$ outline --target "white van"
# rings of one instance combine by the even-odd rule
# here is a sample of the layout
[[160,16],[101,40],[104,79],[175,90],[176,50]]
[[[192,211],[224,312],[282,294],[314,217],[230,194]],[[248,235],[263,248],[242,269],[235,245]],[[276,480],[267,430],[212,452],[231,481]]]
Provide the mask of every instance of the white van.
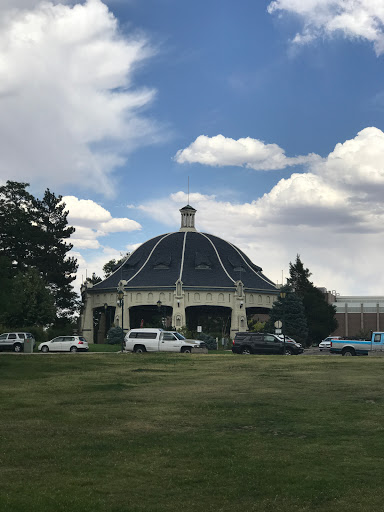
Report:
[[164,331],[163,329],[155,328],[138,328],[136,329],[132,329],[125,335],[125,350],[127,351],[139,353],[146,352],[157,352],[161,351],[168,352],[174,352],[189,353],[193,352],[200,353],[207,353],[208,351],[206,344],[199,340],[189,340],[176,331]]

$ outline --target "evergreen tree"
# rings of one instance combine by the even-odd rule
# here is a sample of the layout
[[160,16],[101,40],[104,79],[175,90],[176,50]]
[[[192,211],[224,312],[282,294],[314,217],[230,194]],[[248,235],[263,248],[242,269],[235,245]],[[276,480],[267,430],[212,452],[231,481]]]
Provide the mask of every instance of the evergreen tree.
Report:
[[291,337],[305,346],[307,344],[308,334],[307,320],[304,306],[302,300],[289,286],[281,287],[281,291],[287,292],[285,298],[280,297],[274,303],[270,313],[270,318],[266,325],[265,330],[267,332],[274,332],[275,327],[274,324],[277,320],[283,321],[284,334]]
[[[38,277],[42,278],[48,291],[54,299],[56,314],[56,322],[60,319],[69,320],[78,306],[78,298],[71,285],[77,270],[77,263],[74,257],[68,257],[67,253],[73,248],[67,241],[75,229],[68,226],[67,215],[61,196],[57,197],[47,189],[42,200],[37,199],[26,190],[29,184],[7,181],[6,185],[0,187],[0,257],[7,257],[11,262],[12,269],[19,272],[18,284],[21,280],[21,275],[25,275],[28,283],[32,279],[29,269],[36,269]],[[48,304],[41,293],[41,308]],[[51,312],[49,306],[46,317],[51,319]],[[36,321],[40,323],[39,314]]]
[[78,267],[76,259],[72,257],[68,257],[67,254],[74,246],[66,241],[74,233],[75,228],[68,226],[67,217],[68,213],[65,209],[65,205],[62,201],[62,196],[57,196],[48,189],[47,189],[42,200],[36,200],[38,219],[40,229],[39,238],[39,242],[32,265],[39,269],[54,296],[57,309],[57,317],[64,317],[71,316],[71,311],[78,306],[78,298],[71,285],[76,277],[76,272]]
[[27,183],[20,183],[11,181],[7,181],[6,185],[0,187],[0,255],[7,257],[11,260],[12,266],[20,270],[26,269],[30,265],[36,250],[37,243],[39,236],[39,229],[36,216],[36,205],[34,197],[26,191]]
[[308,280],[311,274],[304,266],[300,259],[300,255],[297,255],[296,260],[294,264],[290,263],[290,278],[287,279],[289,285],[294,289],[296,294],[301,298],[304,305],[308,328],[308,339],[310,344],[317,344],[336,329],[338,325],[336,318],[336,310],[334,306],[327,303],[325,295]]
[[56,310],[55,309],[54,298],[49,290],[45,281],[36,269],[30,268],[23,272],[18,272],[14,278],[14,284],[10,297],[14,307],[5,314],[4,322],[11,327],[16,328],[22,326],[44,326],[54,322]]

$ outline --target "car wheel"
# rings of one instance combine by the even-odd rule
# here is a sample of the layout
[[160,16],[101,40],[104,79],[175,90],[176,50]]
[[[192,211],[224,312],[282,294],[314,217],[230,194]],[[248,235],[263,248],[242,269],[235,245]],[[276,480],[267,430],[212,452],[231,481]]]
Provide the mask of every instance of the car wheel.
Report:
[[42,352],[47,353],[49,352],[49,350],[48,346],[43,346],[41,349]]
[[192,352],[191,348],[184,348],[180,351],[183,353],[190,353]]
[[291,349],[287,348],[286,347],[284,354],[285,355],[293,355]]
[[246,355],[250,355],[252,353],[250,348],[248,347],[243,347],[241,351],[241,354]]
[[351,349],[347,349],[342,352],[342,356],[355,356],[355,352]]
[[13,346],[14,353],[15,352],[20,352],[22,351],[22,347],[21,344],[17,343]]
[[141,346],[137,346],[134,348],[134,352],[137,353],[142,353],[146,352],[146,351],[145,347],[140,345]]
[[71,346],[70,351],[70,352],[75,353],[73,352],[77,352],[77,350],[78,350],[76,346]]

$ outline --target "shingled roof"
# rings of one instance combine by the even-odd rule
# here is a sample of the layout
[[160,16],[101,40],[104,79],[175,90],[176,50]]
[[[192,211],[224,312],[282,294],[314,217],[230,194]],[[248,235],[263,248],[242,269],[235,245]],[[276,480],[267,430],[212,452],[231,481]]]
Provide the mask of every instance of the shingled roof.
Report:
[[[180,231],[164,234],[151,239],[144,243],[133,252],[112,275],[94,286],[90,291],[99,293],[105,291],[115,290],[120,280],[128,281],[124,289],[142,289],[157,288],[174,289],[177,281],[182,281],[184,289],[205,289],[220,290],[233,289],[237,280],[242,280],[246,291],[259,292],[278,293],[275,284],[262,274],[262,269],[253,263],[242,251],[232,244],[214,235],[198,232],[194,229],[194,217],[190,228],[186,228],[182,218],[182,226]],[[187,212],[193,215],[197,211],[188,205],[180,210],[182,216]]]

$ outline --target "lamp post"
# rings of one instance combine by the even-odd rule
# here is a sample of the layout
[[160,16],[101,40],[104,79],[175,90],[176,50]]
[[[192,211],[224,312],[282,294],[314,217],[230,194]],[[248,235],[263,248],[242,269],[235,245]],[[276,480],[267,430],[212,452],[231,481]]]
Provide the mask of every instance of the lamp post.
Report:
[[286,344],[285,333],[285,303],[286,293],[285,291],[281,291],[280,294],[280,296],[282,300],[282,322],[283,342],[283,349],[285,355]]
[[121,347],[122,353],[124,350],[124,291],[122,287],[118,288],[117,298],[118,304],[121,308],[121,326],[123,334],[122,337]]

